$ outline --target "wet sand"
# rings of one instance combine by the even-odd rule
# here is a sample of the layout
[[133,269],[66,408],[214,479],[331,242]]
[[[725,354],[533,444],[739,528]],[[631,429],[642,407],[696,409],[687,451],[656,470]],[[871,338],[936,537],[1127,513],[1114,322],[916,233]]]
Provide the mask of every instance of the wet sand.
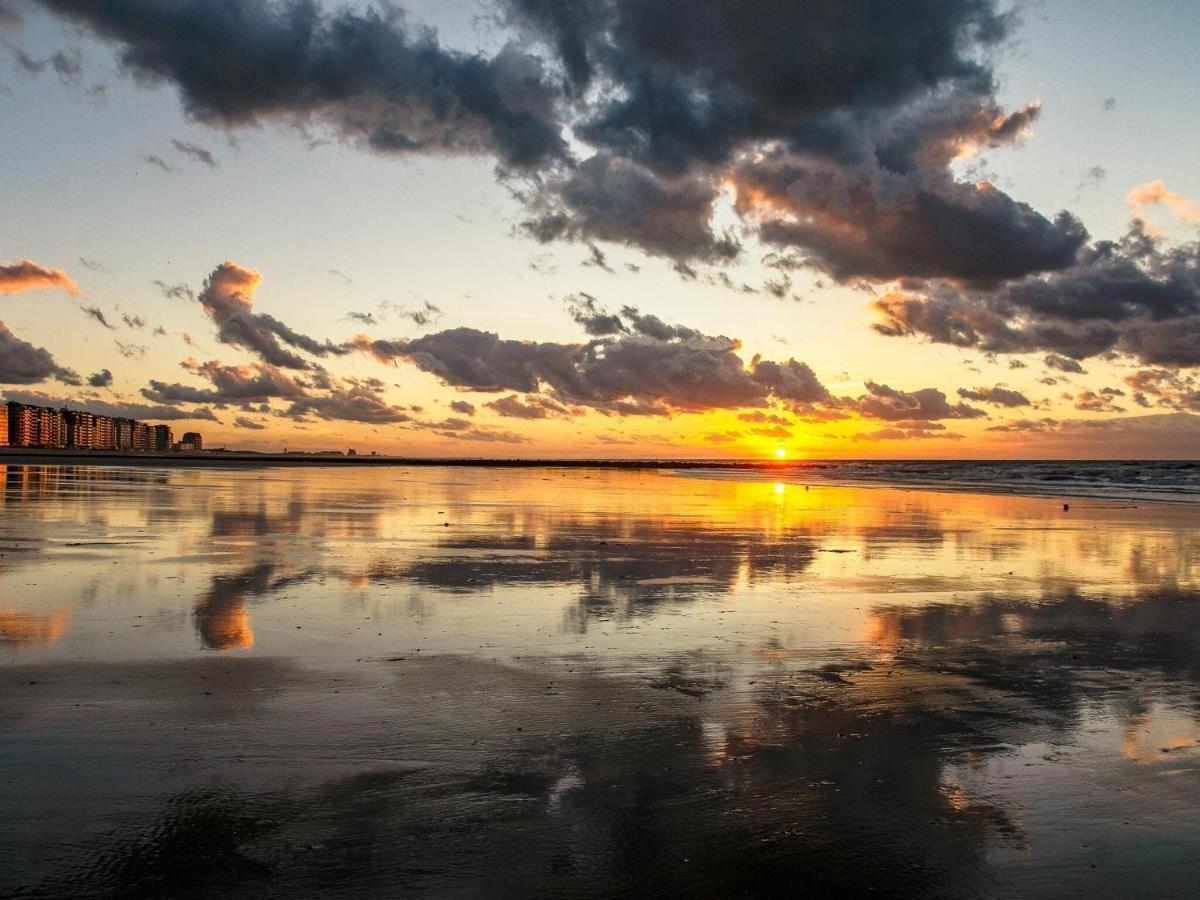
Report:
[[875,894],[909,896],[1190,895],[1200,873],[1200,619],[1198,514],[1191,506],[1021,497],[709,479],[645,471],[436,468],[199,470],[10,465],[5,471],[0,547],[0,895],[343,896],[503,896]]

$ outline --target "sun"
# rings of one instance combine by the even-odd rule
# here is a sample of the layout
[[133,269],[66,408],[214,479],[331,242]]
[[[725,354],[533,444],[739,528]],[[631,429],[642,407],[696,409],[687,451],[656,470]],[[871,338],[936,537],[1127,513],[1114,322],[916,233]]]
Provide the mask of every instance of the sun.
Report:
[[785,459],[787,456],[787,449],[779,447],[774,450],[774,454],[776,458],[781,459]]

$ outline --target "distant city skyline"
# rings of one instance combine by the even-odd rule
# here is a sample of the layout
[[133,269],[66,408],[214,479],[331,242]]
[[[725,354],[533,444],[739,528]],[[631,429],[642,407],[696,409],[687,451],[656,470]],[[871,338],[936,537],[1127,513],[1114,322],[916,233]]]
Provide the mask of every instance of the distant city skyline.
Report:
[[1200,5],[1176,0],[1144,7],[1082,0],[1016,5],[988,0],[824,5],[600,0],[571,4],[486,0],[480,4],[189,0],[0,0],[0,170],[7,196],[0,218],[0,394],[5,400],[165,424],[232,448],[341,450],[409,456],[762,458],[881,457],[1195,457],[1200,451],[1200,185],[1192,39],[1200,30]]
[[10,400],[0,403],[0,447],[51,450],[71,449],[143,452],[198,451],[203,449],[203,437],[197,432],[186,432],[177,444],[172,426],[145,422],[130,418],[109,416],[86,409],[42,406]]

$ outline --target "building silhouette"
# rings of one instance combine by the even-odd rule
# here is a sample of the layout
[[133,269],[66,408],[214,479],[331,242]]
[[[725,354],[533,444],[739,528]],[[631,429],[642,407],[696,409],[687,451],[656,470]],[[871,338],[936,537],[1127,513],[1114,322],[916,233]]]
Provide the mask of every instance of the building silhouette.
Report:
[[152,425],[135,419],[104,416],[86,410],[58,409],[11,401],[0,406],[0,446],[52,449],[72,449],[170,452],[174,450],[202,450],[202,438],[198,433],[188,432],[179,444],[175,444],[172,427],[165,425]]

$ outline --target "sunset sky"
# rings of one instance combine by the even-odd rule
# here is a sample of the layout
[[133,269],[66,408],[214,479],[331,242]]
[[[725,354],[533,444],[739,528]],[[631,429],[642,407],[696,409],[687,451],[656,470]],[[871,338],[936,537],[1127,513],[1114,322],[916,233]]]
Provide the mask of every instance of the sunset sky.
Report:
[[1200,443],[1200,255],[1200,142],[1194,57],[1200,4],[1049,0],[1012,5],[982,0],[795,0],[495,0],[395,3],[280,0],[0,0],[0,392],[10,399],[80,406],[203,432],[209,447],[320,449],[440,456],[754,457],[1196,457]]

